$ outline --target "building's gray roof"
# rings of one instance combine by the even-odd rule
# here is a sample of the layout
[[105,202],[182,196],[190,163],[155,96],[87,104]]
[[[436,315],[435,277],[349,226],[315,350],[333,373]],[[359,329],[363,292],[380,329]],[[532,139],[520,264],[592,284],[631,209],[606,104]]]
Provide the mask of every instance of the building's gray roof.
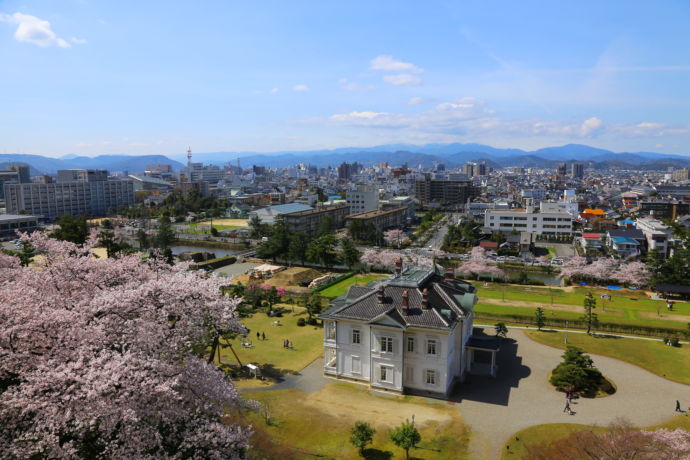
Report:
[[[471,314],[477,299],[474,287],[470,284],[461,280],[447,279],[432,269],[408,269],[401,275],[394,276],[373,286],[352,286],[346,294],[332,301],[332,307],[320,317],[328,319],[347,319],[371,322],[385,315],[400,323],[402,327],[415,327],[439,329],[451,329],[458,320]],[[409,306],[407,315],[403,312],[402,299],[403,293],[408,290]],[[429,308],[422,308],[423,289],[428,291],[427,297]],[[385,289],[383,302],[378,301],[378,292],[380,285]]]

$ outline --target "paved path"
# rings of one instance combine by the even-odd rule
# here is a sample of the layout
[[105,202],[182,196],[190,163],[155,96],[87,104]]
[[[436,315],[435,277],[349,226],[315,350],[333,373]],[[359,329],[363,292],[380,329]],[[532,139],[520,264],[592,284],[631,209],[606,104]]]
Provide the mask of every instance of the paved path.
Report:
[[474,459],[499,459],[504,444],[513,433],[533,425],[563,422],[605,426],[619,417],[624,417],[636,426],[647,426],[661,423],[673,416],[676,398],[686,407],[690,402],[690,386],[668,381],[636,366],[611,358],[595,355],[591,355],[597,367],[617,385],[617,392],[611,396],[595,399],[579,399],[573,407],[577,414],[570,416],[562,412],[565,401],[564,395],[553,390],[547,379],[550,372],[560,361],[561,350],[540,344],[528,338],[521,330],[511,329],[508,336],[514,340],[504,344],[498,358],[499,371],[497,379],[473,377],[471,383],[460,386],[457,406],[464,420],[472,429],[470,449]]
[[[547,378],[551,370],[560,362],[562,350],[540,344],[528,338],[522,330],[511,328],[508,339],[504,342],[497,358],[499,367],[497,379],[472,375],[469,382],[459,386],[453,399],[464,421],[471,429],[470,451],[472,460],[499,459],[504,445],[513,433],[533,425],[564,422],[605,426],[622,416],[638,427],[662,423],[674,415],[675,401],[679,399],[685,408],[690,404],[690,386],[668,381],[632,364],[599,355],[591,355],[597,367],[617,385],[617,392],[611,396],[595,399],[580,399],[572,406],[576,413],[573,417],[563,413],[565,399],[563,394],[555,391],[548,382]],[[323,358],[318,358],[297,375],[285,377],[280,383],[270,387],[243,390],[243,392],[298,388],[307,392],[317,391],[332,381],[322,376]],[[430,400],[435,403],[444,404],[441,400]]]

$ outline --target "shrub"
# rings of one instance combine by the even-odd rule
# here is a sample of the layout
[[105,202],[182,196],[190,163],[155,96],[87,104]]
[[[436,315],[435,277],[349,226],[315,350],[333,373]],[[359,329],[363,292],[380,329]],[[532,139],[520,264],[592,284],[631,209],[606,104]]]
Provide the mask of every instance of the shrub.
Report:
[[306,324],[306,322],[304,318],[299,318],[297,321],[297,326],[302,327],[304,327]]
[[307,324],[312,325],[317,325],[318,323],[317,319],[312,317],[307,320]]
[[600,371],[593,367],[593,363],[590,357],[586,354],[580,348],[572,346],[568,346],[562,356],[563,360],[553,371],[550,379],[550,383],[560,390],[570,390],[587,393],[596,392],[597,387],[603,382],[603,377]]

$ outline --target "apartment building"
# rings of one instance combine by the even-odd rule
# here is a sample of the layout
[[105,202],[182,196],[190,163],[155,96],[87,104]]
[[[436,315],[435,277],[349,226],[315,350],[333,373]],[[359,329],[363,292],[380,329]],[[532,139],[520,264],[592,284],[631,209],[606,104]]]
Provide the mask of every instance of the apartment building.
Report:
[[672,246],[673,236],[672,232],[669,227],[664,224],[660,221],[656,219],[647,217],[649,218],[639,218],[635,220],[635,225],[638,230],[641,230],[645,237],[647,249],[649,251],[655,250],[666,258],[669,254]]
[[415,181],[415,196],[422,204],[437,203],[444,205],[463,205],[469,200],[475,197],[479,194],[478,188],[473,186],[471,181],[460,180],[432,179],[427,175],[424,179]]

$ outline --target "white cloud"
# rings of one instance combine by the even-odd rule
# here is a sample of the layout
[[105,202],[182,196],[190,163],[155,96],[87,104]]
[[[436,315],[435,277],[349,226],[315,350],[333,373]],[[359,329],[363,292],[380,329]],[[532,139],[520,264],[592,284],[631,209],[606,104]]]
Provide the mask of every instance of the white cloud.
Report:
[[408,98],[407,105],[417,105],[422,104],[426,101],[423,98],[419,97],[413,97],[409,99]]
[[591,117],[583,122],[580,128],[580,132],[581,136],[585,137],[589,137],[596,134],[602,130],[604,126],[603,121],[596,117]]
[[73,37],[69,40],[74,44],[86,44],[87,42],[87,40],[85,39],[81,39],[74,37]]
[[299,92],[305,92],[309,90],[308,86],[303,84],[298,84],[293,87],[293,90]]
[[387,75],[383,77],[383,80],[390,84],[397,85],[416,86],[421,84],[422,80],[420,77],[414,75],[408,74],[399,74],[395,75]]
[[270,94],[275,94],[279,92],[279,89],[276,87],[275,87],[270,90]]
[[0,14],[0,21],[18,25],[14,35],[15,39],[20,42],[30,43],[42,47],[47,47],[56,46],[62,48],[69,48],[70,44],[65,40],[59,37],[52,31],[50,23],[34,16],[29,15],[17,12],[11,15],[4,14]]
[[391,55],[380,55],[370,61],[370,70],[376,70],[392,72],[401,72],[420,73],[424,70],[413,64],[394,59]]

